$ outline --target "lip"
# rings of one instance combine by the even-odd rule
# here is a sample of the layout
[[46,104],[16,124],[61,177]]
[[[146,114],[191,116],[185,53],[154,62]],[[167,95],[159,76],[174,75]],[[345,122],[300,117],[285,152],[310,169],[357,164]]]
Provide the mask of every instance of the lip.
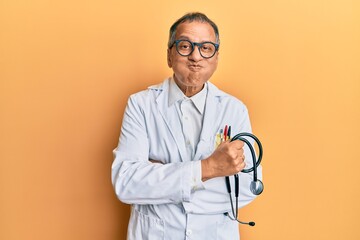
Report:
[[203,67],[201,65],[191,64],[189,64],[188,67],[189,69],[194,70],[199,70]]

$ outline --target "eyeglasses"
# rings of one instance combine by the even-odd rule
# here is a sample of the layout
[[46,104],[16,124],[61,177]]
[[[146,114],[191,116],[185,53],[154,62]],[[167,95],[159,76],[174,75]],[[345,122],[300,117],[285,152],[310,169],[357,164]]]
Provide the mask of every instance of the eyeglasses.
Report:
[[198,47],[199,52],[202,57],[207,59],[213,57],[218,49],[220,44],[216,44],[212,42],[206,42],[200,43],[192,42],[188,40],[177,40],[173,43],[176,45],[176,49],[178,53],[182,56],[187,56],[191,55],[195,48],[195,46],[199,46]]

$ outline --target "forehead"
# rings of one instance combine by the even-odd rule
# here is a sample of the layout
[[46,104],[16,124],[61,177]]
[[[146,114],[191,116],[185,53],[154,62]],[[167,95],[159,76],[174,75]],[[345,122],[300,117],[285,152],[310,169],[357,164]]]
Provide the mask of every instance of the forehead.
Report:
[[192,22],[184,22],[178,25],[176,32],[176,39],[186,39],[197,42],[208,41],[210,41],[215,42],[216,40],[215,32],[211,25],[209,23],[205,22],[194,21]]

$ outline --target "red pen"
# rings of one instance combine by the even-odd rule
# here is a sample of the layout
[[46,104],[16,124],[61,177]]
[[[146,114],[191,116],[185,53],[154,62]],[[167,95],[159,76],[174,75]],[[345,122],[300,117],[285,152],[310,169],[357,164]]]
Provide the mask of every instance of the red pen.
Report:
[[228,127],[229,126],[225,125],[224,132],[224,140],[227,141],[227,131]]

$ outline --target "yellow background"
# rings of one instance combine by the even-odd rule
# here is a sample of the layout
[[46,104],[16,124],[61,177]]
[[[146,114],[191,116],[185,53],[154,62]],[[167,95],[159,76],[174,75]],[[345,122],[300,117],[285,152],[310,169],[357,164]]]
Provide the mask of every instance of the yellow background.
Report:
[[2,0],[0,7],[0,239],[9,240],[27,239],[46,240],[105,240],[125,239],[129,207],[115,199],[110,180],[110,169],[112,161],[112,150],[117,144],[124,109],[128,95],[160,81],[172,74],[166,63],[166,47],[169,27],[178,18],[188,11],[203,11],[219,25],[221,41],[219,67],[212,80],[219,87],[243,100],[249,108],[254,132],[262,140],[264,147],[264,193],[250,205],[240,211],[242,221],[256,220],[256,227],[241,226],[242,240],[295,240],[312,239],[317,240],[360,239],[359,221],[360,213],[360,153],[360,2],[356,0],[331,0],[185,1],[154,0],[150,1],[80,0],[76,1]]

